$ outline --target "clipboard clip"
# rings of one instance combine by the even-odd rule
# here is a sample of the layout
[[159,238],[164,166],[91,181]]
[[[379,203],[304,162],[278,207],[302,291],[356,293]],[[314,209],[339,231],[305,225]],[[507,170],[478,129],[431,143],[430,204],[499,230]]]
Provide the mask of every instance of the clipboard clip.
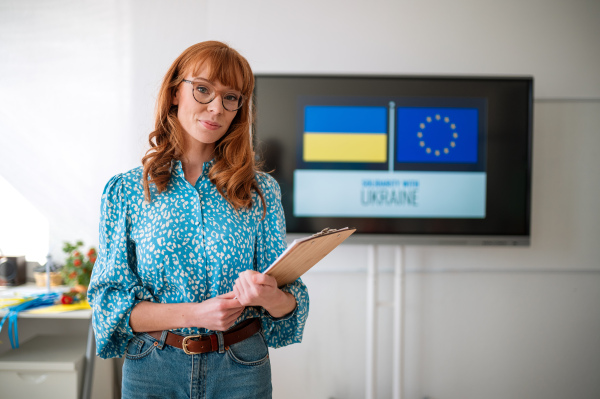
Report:
[[324,235],[333,233],[339,231],[336,229],[332,229],[327,227],[325,228],[319,232],[316,233],[311,236],[313,237],[318,237]]

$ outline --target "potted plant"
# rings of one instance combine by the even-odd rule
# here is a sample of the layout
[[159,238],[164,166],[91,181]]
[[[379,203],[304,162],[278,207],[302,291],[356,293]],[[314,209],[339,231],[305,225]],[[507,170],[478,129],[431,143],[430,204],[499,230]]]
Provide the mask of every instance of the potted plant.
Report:
[[85,253],[80,249],[85,244],[81,241],[77,241],[74,245],[65,241],[63,248],[63,252],[67,253],[67,258],[61,272],[65,284],[72,286],[81,291],[86,291],[89,285],[93,267],[97,257],[97,253],[95,247],[90,247]]

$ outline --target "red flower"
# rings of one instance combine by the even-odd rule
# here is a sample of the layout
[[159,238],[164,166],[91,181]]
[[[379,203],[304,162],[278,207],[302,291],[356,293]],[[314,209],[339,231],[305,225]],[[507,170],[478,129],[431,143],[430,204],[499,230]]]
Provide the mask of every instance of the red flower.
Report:
[[77,272],[71,272],[69,275],[69,276],[71,279],[75,279],[77,276]]
[[96,256],[90,256],[90,258],[89,258],[91,263],[95,263],[96,259]]
[[75,259],[73,263],[74,265],[74,266],[78,267],[81,266],[82,262],[80,259]]
[[80,256],[80,252],[77,251],[72,254],[76,257],[79,257]]
[[61,298],[61,303],[64,304],[72,304],[73,302],[73,297],[66,295],[62,295]]
[[91,258],[94,257],[95,259],[95,256],[93,256],[97,253],[96,252],[94,248],[92,248],[88,251],[87,256]]

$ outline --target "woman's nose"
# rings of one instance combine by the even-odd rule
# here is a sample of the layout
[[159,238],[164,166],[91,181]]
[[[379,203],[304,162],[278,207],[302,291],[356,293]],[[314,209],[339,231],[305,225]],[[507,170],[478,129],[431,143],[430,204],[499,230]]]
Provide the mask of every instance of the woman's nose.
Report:
[[208,106],[209,111],[214,112],[219,114],[224,112],[224,108],[222,104],[222,98],[220,94],[217,94],[213,100],[209,103],[207,104]]

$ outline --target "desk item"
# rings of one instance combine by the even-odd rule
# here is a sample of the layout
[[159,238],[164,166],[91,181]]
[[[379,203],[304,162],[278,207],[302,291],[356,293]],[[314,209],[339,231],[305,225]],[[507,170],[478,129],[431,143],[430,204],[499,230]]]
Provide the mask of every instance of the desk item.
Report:
[[351,235],[356,231],[356,229],[347,227],[338,230],[326,228],[320,232],[308,237],[294,240],[290,246],[284,251],[264,273],[274,277],[277,281],[279,287],[292,282],[301,276],[321,260]]
[[87,301],[81,301],[71,304],[59,304],[45,307],[41,307],[36,309],[31,310],[27,313],[32,314],[49,314],[54,313],[69,312],[79,310],[89,310],[92,308]]
[[14,286],[21,285],[26,283],[26,260],[24,256],[0,256],[0,286]]
[[62,285],[63,281],[62,276],[60,272],[60,266],[55,263],[52,258],[51,253],[46,256],[47,260],[45,264],[37,267],[33,269],[36,286],[41,287],[47,287],[47,292],[51,292],[51,287]]
[[10,342],[13,349],[19,348],[18,329],[17,319],[18,317],[18,313],[24,311],[35,308],[53,305],[58,297],[58,293],[51,293],[49,294],[45,294],[23,298],[23,301],[17,304],[7,307],[8,313],[0,320],[0,331],[1,331],[6,321],[8,321],[8,333]]
[[50,272],[48,273],[44,272],[40,272],[34,271],[34,277],[36,286],[41,287],[47,287],[48,285],[51,287],[56,287],[62,285],[63,281],[61,274],[58,272]]

